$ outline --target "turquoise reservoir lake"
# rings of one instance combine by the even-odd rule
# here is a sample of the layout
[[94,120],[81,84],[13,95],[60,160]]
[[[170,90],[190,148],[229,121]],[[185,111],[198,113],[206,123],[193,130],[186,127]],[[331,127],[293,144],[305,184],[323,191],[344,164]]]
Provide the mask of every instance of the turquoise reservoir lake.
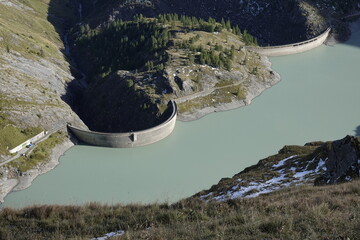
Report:
[[360,124],[360,30],[355,28],[352,37],[347,43],[330,47],[325,45],[308,52],[291,56],[271,58],[274,70],[280,73],[282,80],[279,84],[267,90],[247,107],[225,112],[212,114],[193,122],[178,122],[174,131],[168,138],[152,145],[133,149],[115,149],[86,146],[76,146],[67,151],[56,168],[48,173],[38,177],[28,189],[10,194],[5,198],[5,202],[2,206],[22,207],[34,204],[81,204],[89,202],[114,203],[129,203],[172,202],[191,195],[216,183],[223,177],[230,177],[263,158],[276,153],[284,145],[296,144],[302,145],[309,141],[320,140],[333,140],[341,138],[348,134],[353,135]]

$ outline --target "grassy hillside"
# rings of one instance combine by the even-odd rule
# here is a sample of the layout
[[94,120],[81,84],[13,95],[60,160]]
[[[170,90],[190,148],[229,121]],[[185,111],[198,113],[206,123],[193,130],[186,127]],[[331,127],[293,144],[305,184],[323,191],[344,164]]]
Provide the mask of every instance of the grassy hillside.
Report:
[[25,208],[20,210],[4,209],[0,212],[0,239],[86,239],[102,236],[107,233],[119,230],[125,230],[127,234],[113,239],[242,239],[357,239],[360,235],[360,181],[354,181],[344,184],[318,187],[308,186],[290,188],[255,198],[231,200],[224,202],[206,202],[189,199],[170,205],[164,204],[160,205],[156,204],[143,206],[135,205],[122,206],[118,205],[111,206],[95,204],[89,204],[85,206],[37,206]]
[[[64,46],[55,26],[60,27],[64,20],[58,17],[62,15],[55,16],[55,14],[66,13],[72,13],[71,8],[67,7],[70,1],[62,1],[62,4],[56,4],[57,1],[45,0],[25,0],[23,1],[5,1],[12,4],[1,4],[0,13],[0,36],[2,40],[0,43],[0,48],[6,49],[7,52],[11,52],[15,51],[27,58],[35,59],[42,58],[53,58],[62,59],[62,54],[60,54],[58,50]],[[50,1],[52,5],[50,7]]]

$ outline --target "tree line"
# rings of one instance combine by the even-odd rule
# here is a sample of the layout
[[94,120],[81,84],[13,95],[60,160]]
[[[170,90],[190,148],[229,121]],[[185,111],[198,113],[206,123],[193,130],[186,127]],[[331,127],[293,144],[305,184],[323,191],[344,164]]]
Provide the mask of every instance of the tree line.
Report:
[[210,17],[206,20],[192,16],[180,15],[175,13],[171,14],[162,14],[158,15],[157,19],[159,23],[174,25],[175,22],[181,22],[183,28],[190,30],[196,31],[196,30],[200,31],[213,32],[221,32],[222,30],[226,30],[234,34],[242,37],[246,45],[258,45],[256,37],[253,37],[245,28],[242,32],[238,25],[233,25],[230,20],[224,20],[224,18],[221,19],[220,23],[215,21],[215,19]]
[[171,37],[171,33],[167,29],[160,26],[153,21],[150,21],[142,16],[136,15],[133,21],[127,21],[117,20],[102,27],[95,29],[91,29],[88,25],[80,26],[75,41],[77,48],[80,52],[80,55],[85,56],[89,55],[90,59],[93,63],[94,71],[96,73],[105,75],[115,70],[121,69],[128,70],[133,70],[142,68],[150,59],[157,64],[162,62],[166,58],[164,51]]
[[[244,30],[242,33],[237,25],[233,26],[230,21],[222,19],[220,23],[211,17],[206,20],[188,16],[175,14],[160,14],[154,19],[145,18],[142,14],[134,16],[132,21],[115,20],[100,27],[93,29],[87,24],[82,25],[73,30],[75,37],[76,48],[80,57],[85,58],[90,62],[91,68],[94,74],[101,74],[103,77],[110,73],[119,69],[128,70],[162,70],[168,59],[165,49],[174,44],[173,37],[180,24],[181,30],[192,31],[198,30],[208,32],[221,31],[224,29],[242,37],[244,41],[247,45],[256,44],[256,39]],[[192,43],[198,41],[201,36],[197,35],[196,36],[176,47],[184,48],[194,52],[200,52],[200,55],[189,54],[189,61],[198,63],[211,65],[217,67],[223,67],[229,70],[231,69],[231,62],[234,54],[233,49],[220,49],[220,46],[215,46],[216,49],[208,50],[202,48],[196,49]]]

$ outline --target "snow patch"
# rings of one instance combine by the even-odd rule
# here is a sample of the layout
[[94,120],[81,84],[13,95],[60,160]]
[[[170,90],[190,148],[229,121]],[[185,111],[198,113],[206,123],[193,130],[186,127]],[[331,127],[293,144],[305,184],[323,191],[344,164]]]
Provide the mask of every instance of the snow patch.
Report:
[[317,159],[315,158],[308,162],[306,166],[299,166],[299,162],[292,161],[293,166],[288,169],[293,172],[292,176],[288,178],[288,172],[284,166],[287,160],[293,159],[299,155],[297,155],[293,155],[278,162],[270,167],[273,169],[279,169],[276,175],[266,181],[260,179],[257,181],[251,180],[253,181],[248,182],[245,180],[240,178],[236,180],[237,184],[233,185],[227,192],[222,192],[215,196],[213,192],[203,196],[200,198],[209,200],[214,195],[213,199],[217,201],[225,201],[229,199],[244,198],[249,198],[256,197],[262,194],[269,193],[286,187],[299,185],[308,182],[312,179],[318,174],[322,171],[326,171],[325,164],[328,158],[318,160],[318,163],[315,169],[308,170],[309,168]]
[[307,171],[297,172],[298,173],[294,174],[294,178],[297,178],[302,180],[304,177],[305,176],[309,174],[314,173],[314,171],[312,170]]
[[200,196],[200,199],[205,200],[206,199],[212,195],[213,195],[213,192],[211,192],[205,195]]
[[286,161],[293,158],[297,156],[298,155],[294,155],[292,156],[291,156],[280,161],[278,163],[273,165],[272,167],[274,168],[278,168],[284,165]]
[[103,236],[103,237],[93,238],[90,240],[106,240],[110,238],[115,237],[121,236],[125,234],[125,231],[121,230],[114,232],[112,232],[108,233]]
[[326,171],[327,169],[325,165],[325,163],[328,158],[326,158],[325,161],[322,159],[319,160],[318,165],[315,171],[318,172],[321,170]]
[[350,176],[346,176],[345,179],[345,181],[352,181],[352,178]]

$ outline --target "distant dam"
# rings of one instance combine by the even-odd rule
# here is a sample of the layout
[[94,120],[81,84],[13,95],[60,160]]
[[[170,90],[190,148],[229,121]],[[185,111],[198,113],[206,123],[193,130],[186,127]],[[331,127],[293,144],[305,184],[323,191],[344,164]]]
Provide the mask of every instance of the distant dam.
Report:
[[69,124],[68,125],[69,130],[79,139],[84,142],[93,145],[106,147],[121,148],[126,148],[143,146],[157,142],[171,134],[175,126],[176,121],[177,117],[177,104],[173,101],[168,102],[168,107],[171,112],[170,116],[162,123],[154,127],[138,131],[131,132],[117,133],[108,133],[91,131],[78,128]]
[[304,52],[310,50],[319,46],[323,44],[326,40],[329,35],[331,29],[329,26],[323,33],[316,37],[308,40],[291,44],[275,46],[263,47],[248,47],[247,49],[253,50],[254,51],[262,55],[269,56],[281,56],[294,54]]

